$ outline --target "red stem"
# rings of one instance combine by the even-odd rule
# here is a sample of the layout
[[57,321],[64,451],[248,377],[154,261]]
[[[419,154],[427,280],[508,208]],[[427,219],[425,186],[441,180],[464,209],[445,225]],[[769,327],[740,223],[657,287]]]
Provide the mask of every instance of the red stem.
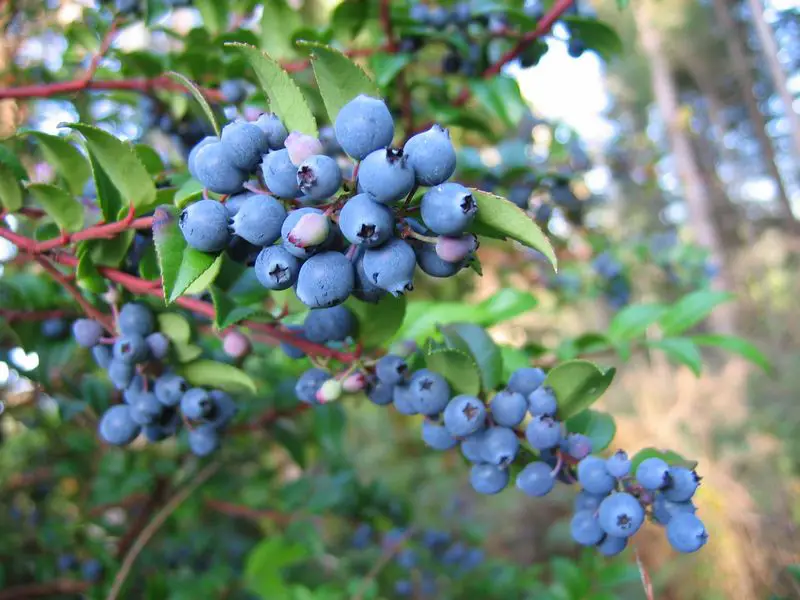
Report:
[[30,311],[20,310],[0,309],[0,318],[4,318],[7,322],[24,321],[42,321],[50,319],[70,318],[75,316],[75,311],[59,309],[49,310]]

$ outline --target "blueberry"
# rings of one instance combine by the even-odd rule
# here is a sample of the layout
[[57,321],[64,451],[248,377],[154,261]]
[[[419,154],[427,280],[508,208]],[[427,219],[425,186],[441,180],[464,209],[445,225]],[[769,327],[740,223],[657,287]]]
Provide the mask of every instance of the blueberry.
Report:
[[656,522],[662,525],[668,524],[673,515],[680,513],[688,513],[695,514],[696,508],[692,502],[672,502],[666,499],[662,493],[658,493],[655,498],[653,504],[653,516]]
[[474,433],[483,427],[486,419],[486,410],[484,405],[481,400],[476,397],[468,395],[458,395],[451,399],[444,411],[444,423],[449,432],[455,437],[463,437]]
[[540,461],[528,463],[517,476],[516,482],[516,486],[527,495],[534,497],[539,497],[547,495],[553,489],[555,482],[555,478],[552,474],[552,468],[547,464]]
[[224,102],[235,104],[242,102],[247,97],[247,91],[244,82],[237,80],[226,80],[221,83],[219,90]]
[[61,339],[66,335],[69,329],[65,320],[57,318],[53,318],[51,319],[47,319],[42,322],[41,329],[42,336],[49,339]]
[[591,511],[580,511],[575,513],[570,524],[570,531],[573,539],[579,544],[587,546],[592,546],[600,543],[605,534],[599,524],[598,520]]
[[414,373],[409,384],[411,389],[412,397],[412,401],[419,413],[429,416],[433,416],[439,414],[445,407],[449,401],[450,397],[450,387],[446,380],[440,374],[424,369],[420,369]]
[[474,219],[477,209],[477,205],[470,190],[457,183],[445,183],[430,189],[424,194],[421,204],[421,216],[426,226],[436,233],[442,235],[460,235],[467,229]]
[[463,438],[460,444],[462,455],[471,462],[476,463],[483,463],[483,453],[482,448],[484,435],[486,430],[482,429],[468,436]]
[[316,394],[322,386],[324,382],[330,378],[330,374],[323,370],[317,368],[313,368],[304,372],[298,380],[295,386],[295,394],[300,401],[307,404],[316,404]]
[[209,425],[219,430],[224,429],[233,419],[238,412],[238,406],[230,395],[220,390],[210,390],[209,395],[213,404],[213,408],[210,416],[206,419]]
[[568,435],[565,441],[566,443],[566,452],[571,457],[578,460],[582,459],[592,452],[592,444],[590,439],[585,435],[578,433],[573,433]]
[[285,141],[288,136],[288,132],[278,117],[271,113],[264,113],[258,117],[255,123],[267,136],[270,150],[278,150],[283,148]]
[[126,405],[114,405],[104,412],[100,420],[98,428],[100,437],[106,442],[113,445],[126,445],[132,442],[138,435],[140,431],[139,425],[132,419],[130,407]]
[[664,490],[663,494],[666,499],[672,502],[685,502],[690,500],[697,489],[700,479],[694,471],[681,466],[674,466],[669,468],[670,483]]
[[571,37],[568,42],[567,47],[567,51],[569,56],[573,58],[579,58],[586,51],[586,46],[584,42],[580,39],[575,37]]
[[[102,564],[97,559],[88,559],[81,564],[81,575],[84,580],[91,583],[98,583],[102,578],[104,569]],[[123,4],[124,1],[118,0],[118,5]]]
[[532,392],[541,386],[545,379],[546,375],[540,368],[524,367],[514,371],[510,377],[507,386],[512,391],[517,392],[528,398]]
[[397,580],[394,585],[394,591],[396,596],[401,597],[412,596],[414,588],[412,582],[408,580],[402,579],[404,580]]
[[169,350],[170,344],[169,338],[159,332],[148,335],[145,339],[150,355],[157,360],[163,360],[167,355]]
[[410,245],[401,239],[394,238],[379,248],[368,248],[364,253],[363,262],[364,269],[373,284],[387,291],[395,296],[402,296],[405,292],[413,290],[413,276],[416,263],[416,256]]
[[344,237],[353,244],[360,244],[366,247],[372,247],[381,245],[390,239],[394,232],[394,216],[391,210],[385,206],[376,202],[367,194],[358,194],[348,200],[342,209],[339,216],[339,226]]
[[348,155],[357,160],[362,160],[373,151],[390,146],[394,135],[394,124],[390,111],[383,101],[362,94],[347,103],[339,112],[335,120],[334,127],[337,140]]
[[114,344],[113,349],[114,358],[120,360],[135,364],[145,361],[149,355],[149,348],[145,339],[139,335],[134,334],[132,335],[123,335],[118,338]]
[[191,452],[197,456],[202,457],[208,456],[217,450],[220,443],[219,434],[216,428],[207,424],[203,424],[190,430],[188,434],[188,441]]
[[213,192],[221,194],[233,194],[242,190],[244,183],[248,180],[248,175],[234,165],[227,148],[220,142],[209,142],[197,150],[193,160],[194,170],[192,174],[203,186]]
[[360,164],[358,174],[358,182],[359,190],[370,195],[376,201],[382,204],[393,204],[405,198],[413,189],[415,182],[415,173],[402,149],[390,148],[376,150],[369,154]]
[[[282,245],[290,253],[298,258],[305,259],[330,243],[333,238],[333,231],[323,211],[312,207],[303,207],[289,213],[281,228]],[[312,241],[316,242],[327,227],[328,232],[323,241],[315,244],[309,243]],[[311,215],[317,222],[310,224],[314,227],[303,226],[304,223],[310,223],[309,219]]]
[[480,548],[471,548],[466,553],[460,565],[461,571],[468,572],[479,567],[483,562],[485,558],[485,552]]
[[544,8],[542,0],[526,0],[524,4],[523,10],[526,15],[538,21],[544,16]]
[[97,345],[103,334],[103,327],[99,322],[89,319],[77,319],[72,326],[72,333],[75,340],[78,345],[87,348],[91,348]]
[[[291,342],[280,341],[280,347],[281,351],[290,358],[297,360],[305,357],[306,353],[290,343]],[[303,327],[296,325],[287,325],[287,331],[291,333],[296,337],[303,340],[307,340]]]
[[284,145],[289,154],[289,158],[294,165],[298,166],[313,155],[324,154],[324,149],[322,143],[318,138],[305,134],[294,131],[286,138]]
[[257,194],[253,193],[255,192],[246,191],[230,196],[225,200],[224,205],[225,208],[231,218],[236,215],[244,202],[252,196]]
[[396,562],[402,569],[410,570],[416,567],[418,558],[416,552],[409,548],[405,548],[399,552],[396,556]]
[[574,511],[588,510],[593,512],[597,510],[605,497],[605,495],[598,495],[592,494],[582,489],[576,496],[574,500]]
[[378,380],[392,386],[407,382],[411,375],[408,365],[403,357],[391,354],[387,354],[379,359],[376,363],[375,367]]
[[379,381],[371,382],[368,387],[367,396],[372,403],[381,406],[385,406],[393,402],[394,392],[395,386]]
[[171,407],[177,406],[181,401],[184,394],[188,391],[189,387],[186,381],[181,377],[175,374],[168,373],[156,378],[154,386],[154,392],[156,397],[164,406]]
[[258,255],[254,268],[257,279],[266,289],[279,290],[289,289],[297,280],[300,272],[300,261],[282,246],[269,246],[262,249]]
[[472,256],[478,245],[477,238],[474,234],[469,234],[457,237],[440,236],[435,245],[435,251],[438,257],[445,261],[453,263],[459,263]]
[[528,395],[528,406],[532,415],[539,416],[555,416],[558,408],[557,400],[553,391],[549,386],[540,386]]
[[196,164],[195,162],[197,154],[202,147],[213,143],[217,143],[221,140],[216,136],[207,136],[193,147],[188,156],[187,163],[188,169],[191,174],[197,178],[195,175],[196,169]]
[[689,513],[679,513],[673,515],[666,527],[667,540],[674,549],[682,553],[691,553],[696,551],[706,544],[709,536],[703,522],[693,514]]
[[474,490],[479,493],[489,495],[497,494],[501,491],[508,485],[510,477],[508,470],[495,466],[487,464],[476,464],[472,466],[470,473],[470,483]]
[[110,347],[106,345],[102,345],[98,344],[92,348],[92,355],[97,365],[104,369],[108,369],[112,359],[112,351]]
[[341,171],[336,160],[325,155],[314,155],[303,161],[297,168],[297,183],[301,192],[310,200],[315,201],[327,199],[336,193],[341,186],[342,180]]
[[601,458],[589,455],[578,463],[577,468],[577,477],[578,481],[585,491],[591,494],[598,495],[602,495],[610,493],[615,487],[615,479],[607,472],[605,461]]
[[545,416],[535,416],[528,424],[526,431],[526,438],[533,448],[540,450],[544,450],[556,447],[561,440],[562,434],[561,427],[561,423],[551,417]]
[[464,62],[460,53],[457,50],[453,49],[447,53],[442,60],[442,71],[446,74],[456,74],[463,68]]
[[145,376],[136,373],[128,385],[123,391],[123,398],[126,403],[130,404],[134,398],[140,394],[146,393],[149,388],[149,383]]
[[297,297],[307,306],[311,308],[319,308],[335,306],[344,302],[353,290],[355,280],[353,265],[345,255],[337,252],[324,252],[310,257],[301,267],[298,275],[296,291]]
[[370,544],[373,534],[373,529],[368,523],[363,523],[358,526],[353,535],[351,543],[354,548],[361,550],[366,549]]
[[664,460],[656,457],[651,457],[643,460],[637,467],[635,476],[637,481],[644,489],[652,491],[660,490],[670,483],[669,466]]
[[237,213],[233,218],[232,230],[238,236],[257,246],[269,246],[281,237],[281,226],[288,215],[282,204],[273,197],[266,194],[250,194],[241,204]]
[[631,466],[631,462],[627,454],[624,450],[619,450],[606,460],[606,468],[611,475],[617,478],[621,478],[626,476],[629,474]]
[[325,343],[333,341],[343,341],[355,333],[356,320],[352,312],[344,306],[336,306],[328,308],[312,309],[305,318],[303,326],[306,339],[315,343]]
[[199,420],[203,419],[209,415],[213,408],[213,402],[208,392],[201,388],[192,388],[185,393],[181,399],[180,404],[181,411],[186,418],[193,420]]
[[435,450],[448,450],[454,447],[459,442],[449,434],[445,427],[426,419],[422,424],[422,439],[425,444]]
[[145,337],[153,333],[155,326],[155,318],[151,309],[146,305],[139,303],[126,303],[121,308],[118,316],[117,325],[119,332],[123,335],[137,335]]
[[354,265],[355,283],[353,295],[361,301],[371,303],[377,303],[385,296],[387,292],[374,284],[366,272],[363,265],[364,249],[359,249],[356,254]]
[[435,6],[430,9],[427,21],[430,25],[437,29],[444,29],[448,23],[450,16],[446,8],[439,6]]
[[459,2],[452,7],[451,18],[455,24],[463,26],[469,24],[472,18],[472,10],[469,2]]
[[130,408],[130,415],[134,422],[140,425],[148,425],[157,422],[163,412],[164,406],[157,399],[154,393],[139,393],[131,396],[129,404]]
[[524,396],[507,389],[499,392],[493,397],[490,403],[491,414],[495,423],[502,426],[509,427],[514,427],[520,424],[524,418],[527,411],[527,403]]
[[644,522],[645,513],[639,501],[633,495],[623,492],[611,494],[601,502],[598,512],[598,517],[600,525],[607,534],[617,537],[629,537],[636,533]]
[[456,166],[456,154],[447,130],[438,125],[433,125],[429,130],[412,136],[406,143],[403,149],[409,163],[415,173],[417,183],[424,186],[437,186],[448,180],[454,173]]
[[221,132],[221,144],[224,148],[231,163],[237,168],[247,172],[253,171],[258,165],[263,155],[269,151],[269,144],[266,134],[255,124],[244,121],[236,121],[226,125]]
[[514,430],[506,427],[495,426],[489,428],[484,432],[481,447],[481,453],[483,462],[496,466],[507,468],[514,460],[519,450],[519,440]]
[[394,407],[400,413],[408,416],[419,414],[414,400],[414,393],[408,384],[400,384],[395,386],[394,385],[392,399]]
[[322,126],[319,131],[319,139],[323,147],[324,153],[332,157],[343,153],[343,149],[336,138],[334,130],[332,126]]
[[417,263],[423,272],[433,277],[442,278],[451,277],[460,271],[465,265],[467,261],[451,262],[443,260],[437,253],[434,245],[426,243],[421,243],[414,246],[415,255]]
[[133,378],[135,371],[135,366],[131,363],[127,361],[113,358],[108,367],[108,372],[109,378],[116,389],[121,390],[127,388]]
[[57,560],[57,566],[60,571],[67,571],[74,570],[78,565],[77,558],[73,555],[68,554],[64,555],[60,555]]
[[181,213],[179,220],[179,227],[188,245],[197,250],[204,252],[217,252],[223,250],[228,245],[231,235],[229,228],[229,215],[223,204],[217,201],[208,199],[196,202],[186,207]]
[[298,169],[291,161],[287,149],[280,149],[264,156],[261,166],[261,170],[264,181],[270,192],[278,197],[291,199],[301,196],[297,174]]
[[612,535],[606,535],[599,544],[596,545],[597,550],[606,557],[611,557],[619,554],[624,550],[627,545],[627,538],[611,536]]
[[411,20],[416,22],[420,24],[427,24],[429,19],[430,13],[430,8],[425,4],[420,3],[422,2],[418,2],[411,5],[410,10],[409,16]]

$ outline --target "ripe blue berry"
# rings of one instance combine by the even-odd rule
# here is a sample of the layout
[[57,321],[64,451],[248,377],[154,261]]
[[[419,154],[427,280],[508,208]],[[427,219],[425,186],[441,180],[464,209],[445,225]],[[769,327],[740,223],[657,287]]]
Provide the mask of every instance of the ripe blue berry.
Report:
[[413,290],[413,276],[416,263],[416,256],[410,245],[401,239],[394,238],[379,248],[370,248],[365,251],[362,264],[365,271],[372,283],[395,296],[402,296],[405,292]]
[[383,406],[393,403],[394,391],[395,386],[379,381],[369,383],[367,394],[368,399],[374,404],[379,406]]
[[352,538],[351,545],[356,549],[362,550],[368,547],[372,539],[373,531],[372,527],[366,523],[361,523],[355,531]]
[[151,356],[157,360],[161,360],[165,358],[169,351],[170,343],[169,339],[163,333],[158,332],[148,335],[145,339]]
[[247,91],[244,83],[239,80],[226,80],[221,82],[219,90],[223,100],[228,103],[237,104],[245,99],[247,95]]
[[377,303],[385,296],[387,292],[373,283],[366,272],[363,265],[364,250],[359,247],[354,262],[355,283],[353,295],[361,301],[371,303]]
[[624,450],[619,450],[606,460],[606,468],[611,475],[617,478],[621,478],[626,476],[629,474],[631,466],[631,462],[627,454]]
[[116,389],[121,390],[127,388],[133,378],[135,372],[135,368],[134,364],[124,360],[113,358],[110,363],[108,369],[109,378]]
[[336,193],[341,186],[342,180],[341,171],[336,160],[325,155],[315,155],[306,159],[297,167],[296,178],[300,190],[308,200],[317,201],[327,199]]
[[513,372],[509,379],[507,386],[509,390],[519,393],[528,398],[532,392],[541,386],[545,379],[546,375],[540,368],[524,367]]
[[337,140],[347,154],[357,160],[362,160],[373,151],[390,146],[394,135],[394,124],[390,111],[383,101],[362,94],[347,103],[339,112],[335,120],[334,127]]
[[598,551],[605,556],[610,557],[620,554],[624,550],[627,545],[627,538],[608,535],[603,538],[603,540],[596,546]]
[[[297,360],[306,356],[306,353],[290,343],[290,342],[281,341],[279,346],[282,352],[288,357]],[[303,327],[298,325],[288,325],[287,329],[293,336],[302,340],[307,340]]]
[[582,434],[569,434],[566,439],[566,452],[573,458],[578,460],[582,459],[591,453],[592,449],[592,444],[590,439],[586,436]]
[[140,431],[139,425],[133,421],[130,411],[130,407],[126,405],[115,405],[106,410],[102,416],[99,423],[98,429],[100,437],[106,442],[113,445],[126,445],[132,442],[138,435]]
[[78,345],[87,348],[91,348],[97,345],[103,334],[103,327],[99,322],[89,319],[78,319],[73,323],[72,328],[73,337]]
[[297,175],[297,168],[291,161],[287,149],[281,149],[268,153],[263,159],[261,166],[262,175],[267,187],[272,194],[281,198],[296,198],[301,195]]
[[486,410],[484,405],[481,400],[476,397],[468,395],[458,395],[451,399],[444,411],[444,423],[449,432],[455,437],[464,437],[476,432],[484,426],[486,415]]
[[200,149],[207,145],[214,143],[215,144],[220,142],[219,138],[215,136],[207,136],[194,146],[188,155],[187,164],[189,172],[197,179],[195,174],[196,170],[196,163],[195,165],[196,156]]
[[219,430],[223,430],[233,419],[238,412],[238,406],[230,395],[220,390],[211,390],[209,393],[213,404],[213,408],[207,420],[208,424]]
[[528,404],[531,414],[537,416],[555,416],[558,408],[556,397],[551,388],[547,386],[540,386],[528,395]]
[[47,319],[42,322],[41,329],[42,336],[48,339],[60,339],[68,332],[67,322],[63,319],[54,318],[52,319]]
[[255,125],[261,129],[267,137],[270,150],[278,150],[283,148],[285,141],[288,136],[288,132],[278,117],[271,113],[264,113],[255,121]]
[[146,425],[156,423],[162,414],[164,407],[157,399],[155,394],[143,392],[141,393],[132,395],[130,402],[130,416],[138,425]]
[[528,424],[526,431],[526,437],[531,446],[538,450],[544,450],[556,447],[561,440],[562,434],[561,427],[561,423],[551,417],[543,416],[535,416]]
[[461,442],[461,451],[464,457],[471,462],[476,463],[483,463],[483,453],[482,448],[484,435],[486,430],[482,429],[464,438]]
[[586,45],[582,40],[578,38],[573,37],[568,40],[567,51],[569,56],[573,58],[579,58],[584,53],[586,49]]
[[436,186],[442,184],[453,175],[456,165],[456,154],[447,130],[438,125],[433,125],[429,130],[415,135],[408,140],[403,149],[410,165],[414,171],[417,183],[423,186]]
[[663,494],[666,499],[672,502],[685,502],[690,500],[699,486],[700,479],[694,471],[681,466],[674,466],[669,468],[670,481],[668,486],[664,489]]
[[404,580],[397,580],[394,585],[394,591],[396,596],[401,597],[412,596],[414,588],[412,582],[408,580],[402,579]]
[[448,262],[442,259],[437,253],[434,245],[426,243],[421,243],[414,246],[417,263],[423,272],[433,277],[442,278],[451,277],[460,271],[465,265],[467,261],[452,262]]
[[339,216],[339,226],[344,237],[353,244],[361,244],[368,248],[383,244],[391,238],[394,232],[394,216],[390,209],[383,205],[376,202],[367,194],[358,194],[348,200],[342,209]]
[[438,257],[447,262],[455,263],[459,263],[470,257],[478,247],[477,237],[473,234],[467,234],[465,235],[456,237],[440,236],[435,245],[435,251]]
[[591,494],[600,495],[604,495],[610,493],[615,487],[615,479],[607,472],[605,460],[591,455],[586,457],[578,463],[577,470],[577,477],[578,481],[585,491]]
[[300,401],[307,404],[316,404],[316,394],[325,382],[330,378],[330,374],[323,370],[317,368],[313,368],[304,372],[295,384],[295,394]]
[[477,212],[477,204],[470,190],[457,183],[445,183],[430,189],[424,194],[421,204],[421,216],[426,226],[437,234],[453,236],[462,235],[474,219]]
[[427,24],[430,14],[430,8],[426,4],[418,3],[411,4],[409,16],[412,21],[415,21],[420,24]]
[[705,545],[709,537],[706,529],[702,521],[692,513],[679,513],[673,515],[666,527],[667,540],[674,549],[682,553],[690,553],[695,552]]
[[240,205],[239,209],[233,219],[232,229],[234,233],[249,242],[257,246],[269,246],[281,237],[281,228],[287,216],[286,210],[275,198],[267,194],[253,194],[248,195]]
[[553,488],[555,483],[555,478],[552,474],[552,469],[548,464],[540,461],[528,463],[517,476],[516,482],[516,486],[527,495],[534,497],[539,497],[547,495]]
[[268,289],[277,290],[289,289],[297,280],[300,272],[300,261],[282,246],[267,246],[258,253],[254,267],[255,274],[261,285]]
[[496,424],[507,427],[514,427],[520,424],[524,418],[527,411],[527,403],[524,396],[507,389],[499,392],[494,396],[490,403],[491,414]]
[[489,428],[484,432],[481,447],[481,454],[484,462],[496,466],[507,468],[514,460],[519,450],[519,440],[514,430],[510,428],[494,426]]
[[582,489],[575,497],[573,505],[575,511],[588,510],[593,512],[597,510],[605,497],[605,495],[598,495],[592,494]]
[[191,452],[197,456],[202,457],[208,456],[218,449],[220,441],[217,429],[212,426],[207,424],[203,424],[190,430],[188,434],[188,441]]
[[439,6],[435,6],[430,9],[427,21],[432,26],[437,29],[442,29],[446,27],[450,17],[450,15],[446,8]]
[[470,483],[474,490],[479,493],[489,495],[494,495],[501,491],[508,485],[510,477],[508,470],[495,466],[487,464],[476,464],[472,466],[470,473]]
[[114,358],[134,364],[142,362],[147,359],[149,352],[149,348],[146,341],[142,336],[133,334],[134,335],[124,335],[118,338],[113,347],[113,352]]
[[612,493],[601,502],[598,513],[598,519],[601,527],[608,535],[619,537],[629,537],[636,533],[644,522],[645,513],[639,501],[633,496],[627,493]]
[[68,555],[61,555],[58,557],[57,564],[59,571],[69,571],[77,568],[78,564],[77,558],[73,555],[66,554]]
[[664,487],[670,482],[669,467],[665,461],[656,457],[650,457],[642,461],[637,468],[635,476],[639,484],[644,488],[651,491],[659,490]]
[[524,209],[528,208],[530,196],[532,192],[531,187],[526,184],[516,184],[510,187],[507,199],[520,208]]
[[186,207],[181,213],[179,220],[179,227],[188,245],[197,250],[204,252],[217,252],[222,250],[228,245],[231,235],[229,228],[229,215],[223,204],[214,200],[201,200]]
[[386,148],[377,150],[369,154],[360,164],[358,174],[358,181],[359,191],[369,194],[376,201],[382,204],[393,204],[403,199],[410,193],[415,183],[415,175],[402,149]]
[[171,407],[177,406],[180,403],[183,396],[189,389],[187,382],[181,377],[175,374],[168,373],[156,378],[154,386],[154,392],[156,397],[164,406]]
[[95,361],[98,366],[104,369],[108,369],[112,359],[112,352],[109,346],[98,344],[92,348],[92,354]]
[[143,426],[142,431],[147,440],[152,443],[166,439],[176,434],[182,422],[180,415],[175,409],[169,408],[165,408],[156,422],[149,424]]
[[355,333],[356,322],[355,318],[349,309],[343,306],[338,306],[329,308],[313,309],[307,315],[303,325],[306,339],[315,343],[326,343],[332,341],[342,341]]
[[570,529],[572,537],[579,545],[592,546],[600,543],[605,534],[599,524],[598,520],[591,511],[578,511],[573,517],[570,524]]
[[122,335],[137,335],[145,337],[152,333],[155,328],[155,318],[151,309],[147,305],[132,302],[124,304],[121,308],[118,316],[117,327],[119,331]]
[[213,407],[213,403],[207,391],[201,388],[192,388],[185,393],[182,398],[180,404],[181,411],[186,418],[194,420],[200,420],[209,415]]
[[234,165],[227,149],[221,142],[209,142],[198,149],[193,160],[194,170],[192,174],[203,186],[213,192],[221,194],[233,194],[242,190],[243,184],[248,180],[248,175]]
[[448,450],[452,448],[459,442],[449,434],[445,427],[431,421],[425,420],[422,424],[422,439],[425,444],[435,450]]
[[696,508],[692,502],[672,502],[666,499],[662,493],[657,493],[653,503],[653,515],[655,519],[659,524],[664,525],[668,524],[671,519],[675,514],[684,513],[695,514]]
[[244,121],[236,121],[226,125],[221,132],[221,144],[225,149],[231,163],[237,168],[247,172],[253,171],[259,163],[263,155],[269,151],[269,146],[266,134],[255,124]]
[[344,302],[353,290],[355,279],[353,265],[345,255],[337,252],[324,252],[310,257],[301,267],[298,275],[296,291],[297,297],[307,306],[311,308],[319,308],[335,306]]
[[[81,564],[81,573],[83,580],[92,583],[97,583],[102,579],[103,571],[104,571],[103,566],[97,559],[88,559]],[[126,3],[129,5],[132,3],[122,0],[117,1],[118,6]],[[127,12],[131,12],[133,10],[129,8]],[[123,13],[127,11],[119,11]]]
[[444,377],[437,373],[426,369],[420,369],[412,375],[409,385],[411,389],[412,401],[418,413],[429,416],[433,416],[439,414],[445,407],[449,401],[450,397],[450,387]]

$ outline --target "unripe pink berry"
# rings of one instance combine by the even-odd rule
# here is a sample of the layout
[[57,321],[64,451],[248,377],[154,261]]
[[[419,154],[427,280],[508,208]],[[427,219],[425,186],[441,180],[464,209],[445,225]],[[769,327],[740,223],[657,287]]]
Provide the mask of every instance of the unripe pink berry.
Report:
[[356,372],[345,378],[342,384],[343,390],[348,393],[355,393],[363,390],[366,385],[366,378],[364,374],[360,372]]
[[326,215],[318,213],[309,213],[302,215],[298,221],[289,233],[287,237],[288,241],[299,248],[303,248],[320,245],[327,239],[330,231],[330,221]]
[[472,234],[467,234],[459,237],[452,237],[440,236],[437,241],[435,248],[436,253],[442,260],[453,263],[459,262],[465,258],[477,248],[477,238]]
[[295,131],[290,133],[284,142],[291,162],[297,167],[310,156],[315,155],[323,154],[323,148],[322,144],[317,138],[304,134]]
[[226,333],[223,339],[223,351],[229,356],[237,359],[245,357],[250,352],[251,348],[250,340],[245,335],[238,331],[231,331]]
[[331,378],[325,381],[316,394],[316,400],[321,404],[323,404],[337,400],[341,397],[343,389],[342,383],[336,379]]

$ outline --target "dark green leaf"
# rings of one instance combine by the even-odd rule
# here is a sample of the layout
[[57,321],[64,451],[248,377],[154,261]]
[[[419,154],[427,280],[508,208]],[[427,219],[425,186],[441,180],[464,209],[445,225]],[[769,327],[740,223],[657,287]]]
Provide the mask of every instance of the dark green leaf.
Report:
[[652,348],[663,350],[669,358],[681,364],[688,366],[695,375],[699,376],[702,369],[702,357],[696,344],[691,340],[687,338],[664,338],[664,339],[648,342],[647,345]]
[[503,374],[503,359],[500,349],[482,327],[471,323],[454,323],[454,324],[438,327],[449,347],[470,354],[479,370],[483,388],[487,390],[493,390],[502,382]]
[[283,536],[270,536],[258,543],[247,556],[244,569],[244,579],[248,589],[263,598],[290,598],[290,592],[282,577],[282,569],[307,557],[311,549],[302,544],[293,543]]
[[394,336],[402,325],[406,310],[406,300],[405,296],[397,297],[386,295],[377,304],[362,302],[354,298],[349,298],[345,305],[353,311],[357,318],[359,325],[358,340],[367,348],[374,348],[379,347]]
[[342,31],[346,32],[346,39],[349,41],[357,36],[363,27],[369,14],[370,6],[369,0],[345,0],[336,7],[331,18],[332,27],[338,32]]
[[607,61],[623,52],[623,44],[618,34],[608,25],[598,20],[571,15],[561,17],[571,34],[581,39],[589,49],[594,50],[602,58]]
[[0,143],[0,164],[11,170],[17,180],[23,181],[29,179],[27,172],[17,156],[17,153],[6,145]]
[[292,44],[289,34],[298,28],[301,24],[301,13],[290,8],[285,0],[273,0],[262,3],[263,9],[260,27],[261,35],[260,49],[276,59],[285,59],[294,55],[297,51]]
[[640,463],[648,458],[660,458],[670,465],[679,466],[683,466],[690,469],[694,469],[697,465],[697,461],[688,460],[676,452],[669,450],[661,450],[649,447],[641,450],[634,455],[631,459],[631,473],[635,473]]
[[608,337],[617,342],[628,341],[643,335],[648,327],[660,319],[664,314],[667,309],[663,305],[657,304],[635,304],[626,307],[617,313],[612,320],[608,329]]
[[82,228],[84,221],[84,210],[82,204],[75,198],[63,189],[47,184],[32,184],[28,186],[28,190],[45,212],[54,219],[61,229],[74,233]]
[[201,14],[203,24],[213,35],[217,35],[227,27],[228,15],[229,13],[227,4],[228,0],[193,0],[193,5]]
[[549,371],[544,384],[553,389],[558,401],[559,410],[558,415],[561,420],[565,420],[589,407],[602,395],[612,382],[616,370],[612,368],[603,370],[593,363],[585,360],[573,360],[558,365]]
[[592,452],[598,452],[608,447],[613,440],[616,430],[616,426],[613,418],[606,413],[590,409],[586,409],[569,418],[566,422],[567,431],[571,433],[580,433],[589,437],[592,443]]
[[257,390],[256,384],[247,373],[229,364],[208,360],[201,359],[182,366],[180,370],[183,377],[190,383],[195,386],[212,388],[234,393],[249,392],[255,394]]
[[299,435],[292,421],[283,422],[285,421],[278,420],[270,430],[269,435],[285,448],[290,455],[301,468],[305,468],[306,464],[306,440]]
[[223,330],[239,322],[263,311],[255,307],[239,305],[235,300],[215,285],[212,285],[210,290],[215,310],[215,325],[218,329]]
[[430,352],[425,358],[427,368],[440,374],[447,380],[455,394],[466,394],[475,396],[480,392],[481,382],[477,366],[470,355],[462,351],[451,349],[441,349]]
[[720,348],[724,350],[738,354],[768,372],[772,369],[767,357],[755,346],[749,342],[737,336],[733,336],[712,334],[691,336],[689,339],[696,344],[702,346],[710,346]]
[[[220,136],[220,128],[214,113],[200,89],[190,80],[179,73],[169,71],[166,75],[171,79],[186,88],[192,95],[201,108],[212,127],[216,135]],[[214,3],[218,0],[207,0],[211,3]]]
[[119,191],[114,185],[108,175],[90,150],[89,157],[95,187],[96,199],[104,219],[108,222],[116,220],[119,213],[122,209],[123,201]]
[[375,81],[380,88],[384,88],[388,86],[403,69],[406,66],[412,62],[413,58],[412,54],[402,53],[389,54],[391,53],[377,52],[370,57],[370,65],[375,77]]
[[296,131],[316,137],[318,134],[316,120],[302,92],[286,71],[270,56],[251,46],[237,43],[229,43],[225,45],[232,47],[243,53],[254,70],[263,90],[269,99],[271,109],[282,121],[289,132]]
[[161,173],[164,169],[163,163],[158,153],[151,147],[145,144],[135,144],[134,149],[138,157],[150,175],[155,176]]
[[707,290],[698,290],[687,295],[670,308],[659,320],[664,335],[674,335],[687,330],[707,317],[715,307],[734,298],[733,294],[727,292]]
[[502,122],[506,127],[516,127],[524,114],[529,110],[526,103],[521,94],[518,83],[514,78],[504,75],[500,75],[489,79],[474,79],[469,82],[473,94],[494,120]]
[[194,179],[188,179],[177,191],[173,200],[174,204],[179,208],[183,208],[190,203],[201,198],[203,194],[203,185],[198,181]]
[[8,167],[4,164],[0,163],[0,204],[6,211],[13,212],[18,210],[22,207],[23,197],[19,182],[16,177],[12,169]]
[[91,174],[90,168],[86,158],[77,148],[64,138],[39,132],[28,132],[30,136],[34,137],[38,142],[45,158],[56,170],[60,176],[64,178],[71,192],[76,195],[81,194],[85,184]]

